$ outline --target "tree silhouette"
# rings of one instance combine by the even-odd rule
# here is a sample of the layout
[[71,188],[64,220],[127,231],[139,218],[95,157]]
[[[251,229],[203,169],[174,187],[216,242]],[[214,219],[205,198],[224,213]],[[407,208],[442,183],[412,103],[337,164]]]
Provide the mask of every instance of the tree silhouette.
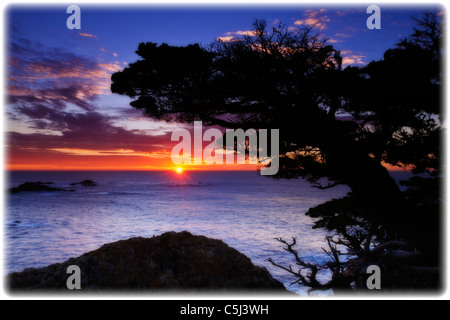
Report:
[[[341,53],[326,43],[327,39],[312,27],[301,28],[294,31],[282,24],[269,29],[263,20],[256,20],[253,25],[253,33],[230,41],[217,40],[205,48],[195,44],[184,47],[176,47],[165,44],[141,43],[136,52],[141,58],[123,70],[112,75],[111,92],[132,97],[131,105],[154,119],[184,122],[202,121],[208,125],[218,125],[229,128],[280,128],[280,170],[277,178],[305,178],[318,188],[325,189],[341,184],[349,185],[351,192],[346,198],[311,209],[307,214],[321,218],[316,226],[335,230],[342,237],[333,245],[344,244],[360,257],[369,253],[374,244],[383,248],[375,252],[385,254],[393,248],[381,245],[398,240],[407,240],[409,249],[423,251],[421,265],[436,266],[440,262],[439,210],[437,206],[420,205],[401,191],[386,169],[385,164],[414,168],[416,173],[427,172],[434,178],[440,177],[441,93],[441,45],[442,29],[439,16],[426,12],[418,21],[413,35],[386,52],[382,60],[372,62],[363,68],[349,67],[343,69]],[[426,180],[416,180],[408,184],[409,195],[422,192],[424,185],[434,184]],[[288,247],[291,253],[293,247],[280,238]],[[332,238],[327,241],[333,249]],[[335,276],[342,280],[340,271]],[[324,186],[322,178],[329,180]],[[425,213],[424,208],[433,210]]]

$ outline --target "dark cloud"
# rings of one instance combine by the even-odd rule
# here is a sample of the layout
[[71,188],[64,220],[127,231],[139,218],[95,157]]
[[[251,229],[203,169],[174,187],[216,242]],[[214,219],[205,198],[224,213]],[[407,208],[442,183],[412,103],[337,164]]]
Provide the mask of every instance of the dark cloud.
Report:
[[77,106],[84,110],[90,110],[94,109],[93,102],[97,97],[97,94],[92,92],[84,91],[84,85],[76,84],[61,88],[29,89],[31,88],[18,87],[10,88],[7,103],[13,105],[13,108],[19,111],[29,109],[44,104],[50,107],[60,109],[65,109],[69,103]]
[[[90,58],[59,48],[51,48],[18,36],[12,38],[9,44],[8,59],[8,107],[6,113],[9,119],[19,122],[36,132],[27,134],[10,131],[7,135],[7,141],[9,148],[13,151],[22,151],[38,150],[51,152],[55,149],[111,150],[124,149],[140,152],[148,152],[156,145],[160,146],[171,140],[165,135],[154,137],[147,135],[135,130],[131,131],[114,125],[113,121],[126,114],[131,115],[136,112],[126,112],[122,115],[112,115],[99,112],[105,109],[94,105],[98,95],[109,92],[110,74],[118,69],[118,64],[98,61],[94,58]],[[74,106],[79,107],[78,111],[74,110]]]
[[156,144],[159,146],[167,144],[170,139],[169,135],[150,136],[143,134],[135,130],[132,131],[113,125],[113,121],[118,119],[115,117],[106,115],[93,111],[78,113],[57,110],[42,104],[39,104],[32,107],[21,107],[18,109],[21,114],[29,118],[28,122],[30,127],[35,129],[56,131],[61,133],[60,135],[32,134],[20,134],[12,132],[8,134],[9,141],[9,145],[27,148],[41,148],[45,149],[64,148],[73,148],[97,150],[113,149],[130,149],[142,152],[146,152]]
[[24,38],[15,38],[9,43],[8,60],[8,75],[7,79],[8,89],[8,103],[22,106],[39,103],[43,103],[56,108],[63,108],[69,103],[77,106],[84,110],[89,110],[93,108],[92,104],[99,94],[109,93],[110,77],[111,73],[120,69],[119,63],[99,61],[95,58],[90,58],[59,48],[50,48]]
[[[66,131],[61,135],[51,135],[38,133],[26,134],[15,132],[8,132],[6,136],[6,143],[9,150],[15,152],[22,150],[39,150],[42,152],[52,151],[55,149],[66,149],[99,150],[103,152],[117,152],[114,150],[130,150],[137,153],[144,153],[161,152],[171,149],[170,134],[155,136],[151,136],[134,133],[120,128],[105,125],[101,125],[87,130],[74,130]],[[94,119],[90,119],[90,123],[96,122]],[[45,128],[46,123],[42,122]]]

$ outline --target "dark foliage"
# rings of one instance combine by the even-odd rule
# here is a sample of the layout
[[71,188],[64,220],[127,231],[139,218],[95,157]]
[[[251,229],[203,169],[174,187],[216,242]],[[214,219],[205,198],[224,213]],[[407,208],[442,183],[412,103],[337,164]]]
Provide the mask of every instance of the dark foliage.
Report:
[[[416,266],[433,268],[439,265],[440,242],[438,229],[440,224],[439,199],[435,195],[440,193],[438,178],[442,176],[440,138],[442,134],[441,120],[441,48],[442,28],[439,15],[427,13],[416,20],[417,26],[413,34],[385,53],[382,60],[372,62],[363,68],[349,67],[343,69],[341,53],[328,44],[325,37],[310,27],[292,31],[282,24],[269,29],[264,21],[255,20],[253,34],[228,42],[218,40],[205,49],[196,44],[185,47],[173,47],[165,44],[141,43],[136,53],[142,58],[112,77],[112,92],[133,97],[131,105],[153,118],[171,121],[191,122],[200,119],[206,124],[234,128],[280,128],[280,171],[277,178],[291,178],[304,177],[316,187],[326,189],[343,183],[353,191],[347,197],[329,202],[310,210],[307,214],[319,218],[315,226],[337,231],[338,238],[328,237],[333,273],[338,280],[330,282],[332,286],[343,283],[344,271],[348,269],[354,280],[359,278],[361,267],[370,262],[384,266],[390,286],[411,287],[437,283],[436,278],[400,276],[391,280],[393,274],[404,274]],[[393,166],[410,167],[416,173],[427,173],[430,177],[406,182],[409,189],[404,194],[385,168],[386,164]],[[421,252],[420,261],[406,267],[392,262],[395,257],[392,251]],[[350,248],[357,258],[351,267],[339,261],[337,254],[340,245]],[[293,245],[279,238],[292,254]],[[305,280],[304,285],[316,284],[315,279]],[[323,178],[330,182],[322,186]]]

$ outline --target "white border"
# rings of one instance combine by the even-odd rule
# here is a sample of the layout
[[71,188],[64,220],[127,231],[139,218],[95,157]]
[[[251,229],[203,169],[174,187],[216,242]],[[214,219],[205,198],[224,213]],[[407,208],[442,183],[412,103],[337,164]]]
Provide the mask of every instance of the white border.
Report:
[[[120,300],[188,300],[192,301],[211,300],[344,300],[378,300],[382,299],[397,300],[435,300],[439,299],[446,300],[450,298],[448,275],[449,267],[449,238],[447,234],[450,225],[447,217],[448,209],[448,203],[444,200],[445,208],[443,215],[445,222],[443,235],[446,248],[445,252],[445,286],[441,294],[423,295],[410,294],[406,295],[394,295],[388,294],[360,296],[355,295],[324,297],[285,297],[266,295],[213,295],[209,294],[199,295],[178,295],[147,296],[126,294],[122,297],[117,294],[109,295],[42,295],[9,295],[4,288],[3,265],[4,216],[3,207],[0,219],[1,226],[0,249],[1,256],[0,273],[0,299],[53,300],[95,300],[99,299]],[[0,81],[0,92],[4,107],[5,103],[4,86],[6,82],[5,71],[6,64],[5,31],[5,17],[8,5],[36,6],[82,4],[110,7],[115,6],[155,6],[174,7],[179,6],[186,7],[203,6],[207,7],[222,6],[238,7],[243,6],[255,7],[270,6],[278,7],[294,5],[328,6],[366,4],[384,4],[411,7],[415,6],[440,5],[445,8],[448,16],[449,5],[447,1],[408,1],[404,0],[394,1],[383,0],[373,1],[357,1],[353,0],[347,1],[272,1],[266,0],[240,1],[236,0],[220,1],[183,1],[167,0],[163,1],[135,0],[131,3],[116,0],[102,1],[96,1],[78,0],[73,2],[56,0],[39,2],[17,0],[19,1],[2,1],[0,6],[3,12],[0,19],[3,30],[0,34],[0,41],[2,49],[0,53],[3,74]],[[5,193],[1,191],[5,190],[5,171],[3,166],[0,174],[0,202],[4,207]],[[4,117],[0,123],[1,135],[0,139],[2,147],[0,154],[0,158],[5,165],[4,139],[5,121]],[[450,87],[445,77],[443,106],[445,110],[442,114],[447,115],[448,103],[446,93],[450,91]],[[448,152],[449,142],[446,135],[443,140],[445,168],[448,164]],[[447,200],[449,195],[446,172],[443,192]],[[448,53],[448,36],[446,36],[445,43],[446,56]],[[445,64],[446,75],[449,75],[449,63]],[[446,35],[448,34],[449,29],[446,23]]]

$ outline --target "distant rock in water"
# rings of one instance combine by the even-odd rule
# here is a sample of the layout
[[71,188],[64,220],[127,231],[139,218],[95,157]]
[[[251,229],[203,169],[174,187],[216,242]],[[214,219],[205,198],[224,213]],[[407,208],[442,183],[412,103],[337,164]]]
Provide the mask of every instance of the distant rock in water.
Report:
[[71,183],[72,186],[78,185],[87,186],[97,186],[97,185],[94,181],[90,180],[85,180],[81,182]]
[[26,269],[22,272],[9,274],[7,278],[7,285],[12,291],[31,290],[58,290],[69,291],[66,286],[66,281],[71,274],[67,274],[67,269],[71,264],[80,267],[81,273],[81,290],[74,291],[113,290],[171,290],[217,290],[262,291],[284,293],[289,293],[281,283],[273,278],[266,269],[253,265],[249,258],[219,240],[212,239],[202,236],[195,236],[185,231],[180,233],[170,232],[150,238],[144,238],[138,237],[107,244],[96,250],[76,258],[72,258],[63,263],[51,265],[40,269]]
[[44,191],[48,192],[61,191],[66,191],[66,190],[59,188],[49,187],[48,184],[54,184],[51,182],[43,182],[37,181],[39,182],[26,182],[14,188],[10,188],[9,191],[10,193],[27,192],[33,192]]

